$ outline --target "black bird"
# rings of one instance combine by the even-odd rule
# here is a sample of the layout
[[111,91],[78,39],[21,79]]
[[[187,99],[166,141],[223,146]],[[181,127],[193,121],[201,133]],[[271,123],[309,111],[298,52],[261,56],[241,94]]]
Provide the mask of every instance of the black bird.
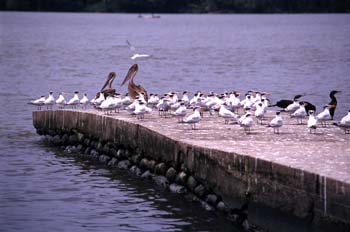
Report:
[[291,104],[295,101],[296,101],[304,95],[297,95],[292,99],[294,100],[291,100],[283,99],[276,102],[276,104],[272,105],[270,105],[270,107],[274,107],[275,106],[279,107],[283,109],[287,108],[287,106]]
[[251,194],[250,192],[246,192],[245,195],[245,203],[239,208],[233,208],[229,210],[228,214],[229,218],[231,218],[237,223],[244,228],[245,231],[249,230],[248,215],[248,209],[251,199]]
[[[283,109],[287,108],[287,106],[291,104],[295,101],[300,100],[298,99],[305,95],[297,95],[292,99],[294,100],[290,100],[284,99],[277,102],[276,103],[276,104],[268,106],[271,107],[276,106],[281,108]],[[310,102],[304,101],[303,102],[308,104],[305,104],[305,108],[308,115],[309,115],[309,111],[313,111],[316,112],[316,108],[315,105],[311,104]]]
[[331,100],[328,105],[330,106],[329,110],[331,117],[332,121],[334,116],[334,115],[337,105],[337,100],[335,96],[336,94],[342,92],[340,91],[332,90],[329,95],[331,99]]

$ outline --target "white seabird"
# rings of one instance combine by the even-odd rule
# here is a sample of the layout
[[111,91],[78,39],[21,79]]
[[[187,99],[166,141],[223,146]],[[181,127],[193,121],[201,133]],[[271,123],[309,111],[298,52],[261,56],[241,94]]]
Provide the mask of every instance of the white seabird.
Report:
[[314,111],[310,110],[309,113],[309,117],[308,121],[307,126],[309,129],[309,133],[316,132],[317,126],[317,119],[314,114]]
[[[297,124],[298,124],[302,124],[302,120],[306,115],[307,117],[307,111],[306,113],[305,104],[307,103],[301,102],[299,104],[299,108],[293,113],[292,113],[291,117],[293,117],[297,118]],[[300,123],[299,123],[299,119],[300,119]]]
[[250,133],[251,129],[251,128],[253,125],[253,120],[250,113],[247,113],[244,117],[240,124],[240,126],[244,128],[244,130],[246,133],[246,134]]
[[219,111],[219,116],[224,118],[224,124],[228,124],[230,120],[235,119],[233,120],[237,120],[239,116],[236,114],[232,112],[226,108],[227,104],[225,103],[221,105]]
[[63,95],[65,94],[61,93],[60,92],[58,99],[57,97],[56,104],[60,107],[58,108],[63,109],[64,107],[67,103]]
[[80,104],[79,93],[80,92],[76,91],[75,90],[74,95],[68,102],[67,105],[71,105],[73,109],[74,108],[75,108],[77,104],[78,106],[79,102]]
[[183,120],[183,118],[186,114],[187,107],[186,107],[185,103],[181,101],[180,104],[180,105],[176,110],[176,111],[172,113],[174,116],[178,118],[178,122],[182,122]]
[[258,119],[258,123],[260,121],[261,126],[263,121],[265,110],[262,103],[261,102],[257,104],[256,109],[254,113],[255,117]]
[[51,90],[49,93],[49,96],[45,99],[44,104],[45,105],[47,106],[47,109],[50,109],[48,108],[52,109],[52,106],[55,102],[55,98],[53,97],[53,93]]
[[350,110],[349,110],[347,115],[343,117],[340,121],[340,122],[334,123],[332,124],[344,130],[345,134],[350,134]]
[[[147,54],[144,54],[134,53],[133,56],[129,57],[133,60],[139,58],[147,58],[151,56]],[[136,49],[128,40],[126,41],[128,46],[131,51],[135,51]]]
[[45,96],[41,96],[41,97],[35,100],[30,101],[29,104],[35,105],[38,106],[38,110],[41,110],[41,106],[44,105],[45,100]]
[[282,127],[283,123],[283,120],[281,116],[280,117],[280,112],[278,112],[280,111],[276,112],[276,114],[275,118],[272,119],[269,124],[268,127],[272,127],[274,131],[274,133],[280,134],[279,133],[279,128]]
[[80,100],[80,104],[82,105],[82,108],[86,108],[87,104],[89,103],[89,99],[87,98],[87,94],[84,94],[83,98]]
[[183,120],[184,124],[185,123],[191,124],[191,128],[194,129],[196,129],[196,125],[201,119],[199,108],[200,107],[195,107],[194,110],[194,112],[190,115],[184,119]]
[[319,122],[321,122],[321,125],[325,127],[326,126],[326,122],[327,120],[331,120],[331,116],[330,112],[329,107],[327,104],[325,107],[324,105],[324,110],[317,115],[316,117]]
[[134,112],[132,113],[135,114],[137,117],[137,119],[144,119],[144,115],[147,113],[153,112],[151,111],[153,110],[149,107],[147,107],[143,101],[138,101],[138,103],[136,103]]

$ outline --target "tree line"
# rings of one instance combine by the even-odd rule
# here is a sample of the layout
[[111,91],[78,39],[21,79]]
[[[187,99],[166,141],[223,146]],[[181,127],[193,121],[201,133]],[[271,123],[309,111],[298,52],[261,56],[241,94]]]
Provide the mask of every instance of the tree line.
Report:
[[132,13],[350,13],[350,0],[0,0],[0,11],[44,11],[67,12],[109,12]]

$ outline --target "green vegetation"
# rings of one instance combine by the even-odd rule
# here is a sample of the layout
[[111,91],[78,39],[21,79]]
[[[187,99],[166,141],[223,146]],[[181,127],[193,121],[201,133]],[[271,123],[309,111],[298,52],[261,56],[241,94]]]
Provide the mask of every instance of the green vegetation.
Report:
[[91,12],[112,12],[135,13],[350,13],[350,0],[0,0],[0,10],[35,11]]

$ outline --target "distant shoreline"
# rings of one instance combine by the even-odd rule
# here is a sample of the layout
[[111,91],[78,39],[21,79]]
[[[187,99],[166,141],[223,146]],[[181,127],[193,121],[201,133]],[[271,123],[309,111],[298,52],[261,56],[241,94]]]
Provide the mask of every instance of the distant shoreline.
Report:
[[311,0],[290,0],[286,1],[276,0],[254,0],[248,1],[234,0],[230,1],[216,0],[179,0],[175,3],[171,0],[121,0],[117,1],[105,0],[78,0],[74,1],[30,0],[25,1],[21,0],[2,0],[0,3],[0,11],[20,11],[43,12],[65,12],[110,13],[162,14],[283,14],[306,13],[350,13],[350,1],[340,0],[321,0],[317,1]]

